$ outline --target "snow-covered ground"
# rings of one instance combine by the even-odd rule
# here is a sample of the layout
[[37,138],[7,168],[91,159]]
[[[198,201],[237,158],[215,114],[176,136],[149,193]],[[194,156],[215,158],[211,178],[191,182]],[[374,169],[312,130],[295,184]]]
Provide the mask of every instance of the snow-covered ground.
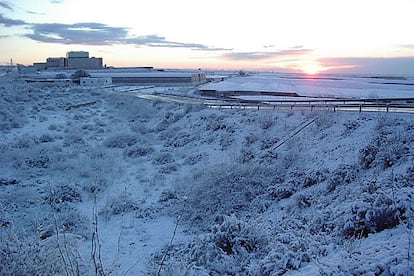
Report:
[[247,76],[230,78],[223,81],[209,84],[202,88],[207,90],[228,91],[249,91],[272,92],[286,92],[295,93],[301,96],[311,97],[368,98],[412,98],[414,94],[414,77],[410,76],[400,77],[374,77],[328,76],[322,76],[308,77],[297,75],[285,75],[273,73],[263,73]]
[[[414,120],[411,114],[331,112],[324,110],[262,110],[208,109],[201,106],[183,105],[141,99],[113,88],[82,88],[76,85],[28,84],[12,77],[2,76],[0,82],[0,275],[104,275],[334,275],[408,275],[414,273],[412,237],[414,178]],[[185,93],[186,88],[152,88],[147,89]],[[319,86],[319,92],[340,89],[328,84]],[[380,91],[367,89],[366,93],[377,93],[381,97]],[[349,91],[348,82],[342,89]]]

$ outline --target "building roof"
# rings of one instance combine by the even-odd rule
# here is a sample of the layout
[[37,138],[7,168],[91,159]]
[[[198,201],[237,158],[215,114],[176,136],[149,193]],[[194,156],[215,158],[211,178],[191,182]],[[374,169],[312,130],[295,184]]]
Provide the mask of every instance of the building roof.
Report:
[[92,72],[91,75],[93,77],[98,77],[129,78],[191,78],[193,75],[199,73],[191,72]]

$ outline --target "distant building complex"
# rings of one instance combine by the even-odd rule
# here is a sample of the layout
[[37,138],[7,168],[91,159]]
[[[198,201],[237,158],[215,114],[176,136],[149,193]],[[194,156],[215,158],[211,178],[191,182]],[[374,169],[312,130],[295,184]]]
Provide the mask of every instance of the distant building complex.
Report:
[[47,58],[45,63],[33,63],[34,67],[39,70],[52,69],[61,69],[65,68],[72,69],[98,69],[103,67],[103,58],[94,58],[96,57],[89,58],[89,52],[79,51],[71,51],[66,53],[66,57],[51,57]]
[[[102,58],[89,57],[89,52],[83,51],[71,51],[66,53],[66,57],[48,57],[45,62],[33,64],[34,69],[37,71],[35,77],[29,78],[26,81],[37,81],[58,82],[67,81],[69,74],[80,69],[87,70],[88,76],[77,78],[75,82],[83,86],[105,86],[121,84],[136,85],[144,84],[161,85],[191,85],[206,82],[206,73],[199,70],[168,70],[160,69],[156,70],[152,67],[136,67],[122,68],[104,67]],[[55,74],[52,78],[50,74]]]

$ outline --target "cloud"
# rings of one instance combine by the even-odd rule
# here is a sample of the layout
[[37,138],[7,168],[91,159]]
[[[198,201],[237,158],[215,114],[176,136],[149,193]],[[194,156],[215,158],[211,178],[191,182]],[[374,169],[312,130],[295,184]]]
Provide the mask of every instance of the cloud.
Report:
[[0,1],[0,7],[1,7],[10,11],[14,11],[13,10],[12,6],[8,3],[3,1]]
[[49,23],[43,23],[41,24],[31,24],[32,33],[24,36],[36,41],[46,43],[72,44],[91,45],[103,45],[126,44],[138,46],[157,47],[180,48],[188,48],[196,50],[206,50],[211,51],[224,50],[226,49],[210,47],[206,45],[195,43],[189,43],[170,41],[164,37],[156,35],[136,36],[129,36],[129,28],[119,27],[113,27],[99,23],[83,23],[71,24]]
[[5,17],[1,14],[0,15],[0,24],[4,25],[5,27],[9,27],[18,26],[27,25],[27,23],[26,22],[22,20],[18,20],[12,19]]
[[396,74],[414,74],[414,57],[391,57],[387,58],[365,57],[342,57],[338,58],[332,57],[330,58],[323,58],[319,60],[322,64],[331,68],[330,70],[335,71],[349,73],[362,73],[385,74],[389,73]]
[[[28,23],[22,20],[17,20],[8,18],[0,14],[0,25],[7,27],[21,26],[26,25],[28,30],[33,32],[22,35],[37,42],[79,45],[107,45],[122,44],[139,46],[153,47],[186,48],[194,50],[209,51],[229,51],[229,49],[213,47],[198,43],[192,43],[172,41],[167,40],[165,37],[156,35],[134,36],[129,35],[129,28],[121,27],[113,27],[105,24],[92,22],[71,24],[53,23]],[[0,1],[0,6],[11,7],[6,3]]]
[[71,44],[96,45],[109,45],[123,41],[128,33],[128,28],[111,27],[100,23],[83,23],[71,24],[49,23],[44,23],[42,24],[31,24],[32,34],[26,34],[25,36],[33,40],[40,42],[48,43]]
[[414,50],[414,44],[401,44],[403,45],[399,45],[399,47],[407,49],[410,49]]
[[313,50],[302,48],[304,47],[293,47],[293,48],[276,51],[266,51],[244,52],[231,52],[223,54],[224,59],[235,60],[245,60],[252,61],[265,60],[284,57],[288,57],[302,55],[307,54]]

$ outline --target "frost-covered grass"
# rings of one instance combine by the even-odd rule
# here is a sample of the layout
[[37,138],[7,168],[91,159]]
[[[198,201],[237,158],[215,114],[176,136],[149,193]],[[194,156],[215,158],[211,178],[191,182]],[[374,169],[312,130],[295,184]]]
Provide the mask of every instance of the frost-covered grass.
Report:
[[[220,275],[361,275],[405,275],[414,273],[412,261],[413,248],[412,243],[414,163],[413,155],[414,123],[412,115],[367,113],[332,113],[321,110],[312,111],[218,110],[142,100],[123,93],[100,89],[82,89],[75,85],[59,86],[26,83],[2,77],[0,81],[1,128],[0,151],[0,274],[103,274]],[[316,121],[296,135],[297,127],[312,120]]]

